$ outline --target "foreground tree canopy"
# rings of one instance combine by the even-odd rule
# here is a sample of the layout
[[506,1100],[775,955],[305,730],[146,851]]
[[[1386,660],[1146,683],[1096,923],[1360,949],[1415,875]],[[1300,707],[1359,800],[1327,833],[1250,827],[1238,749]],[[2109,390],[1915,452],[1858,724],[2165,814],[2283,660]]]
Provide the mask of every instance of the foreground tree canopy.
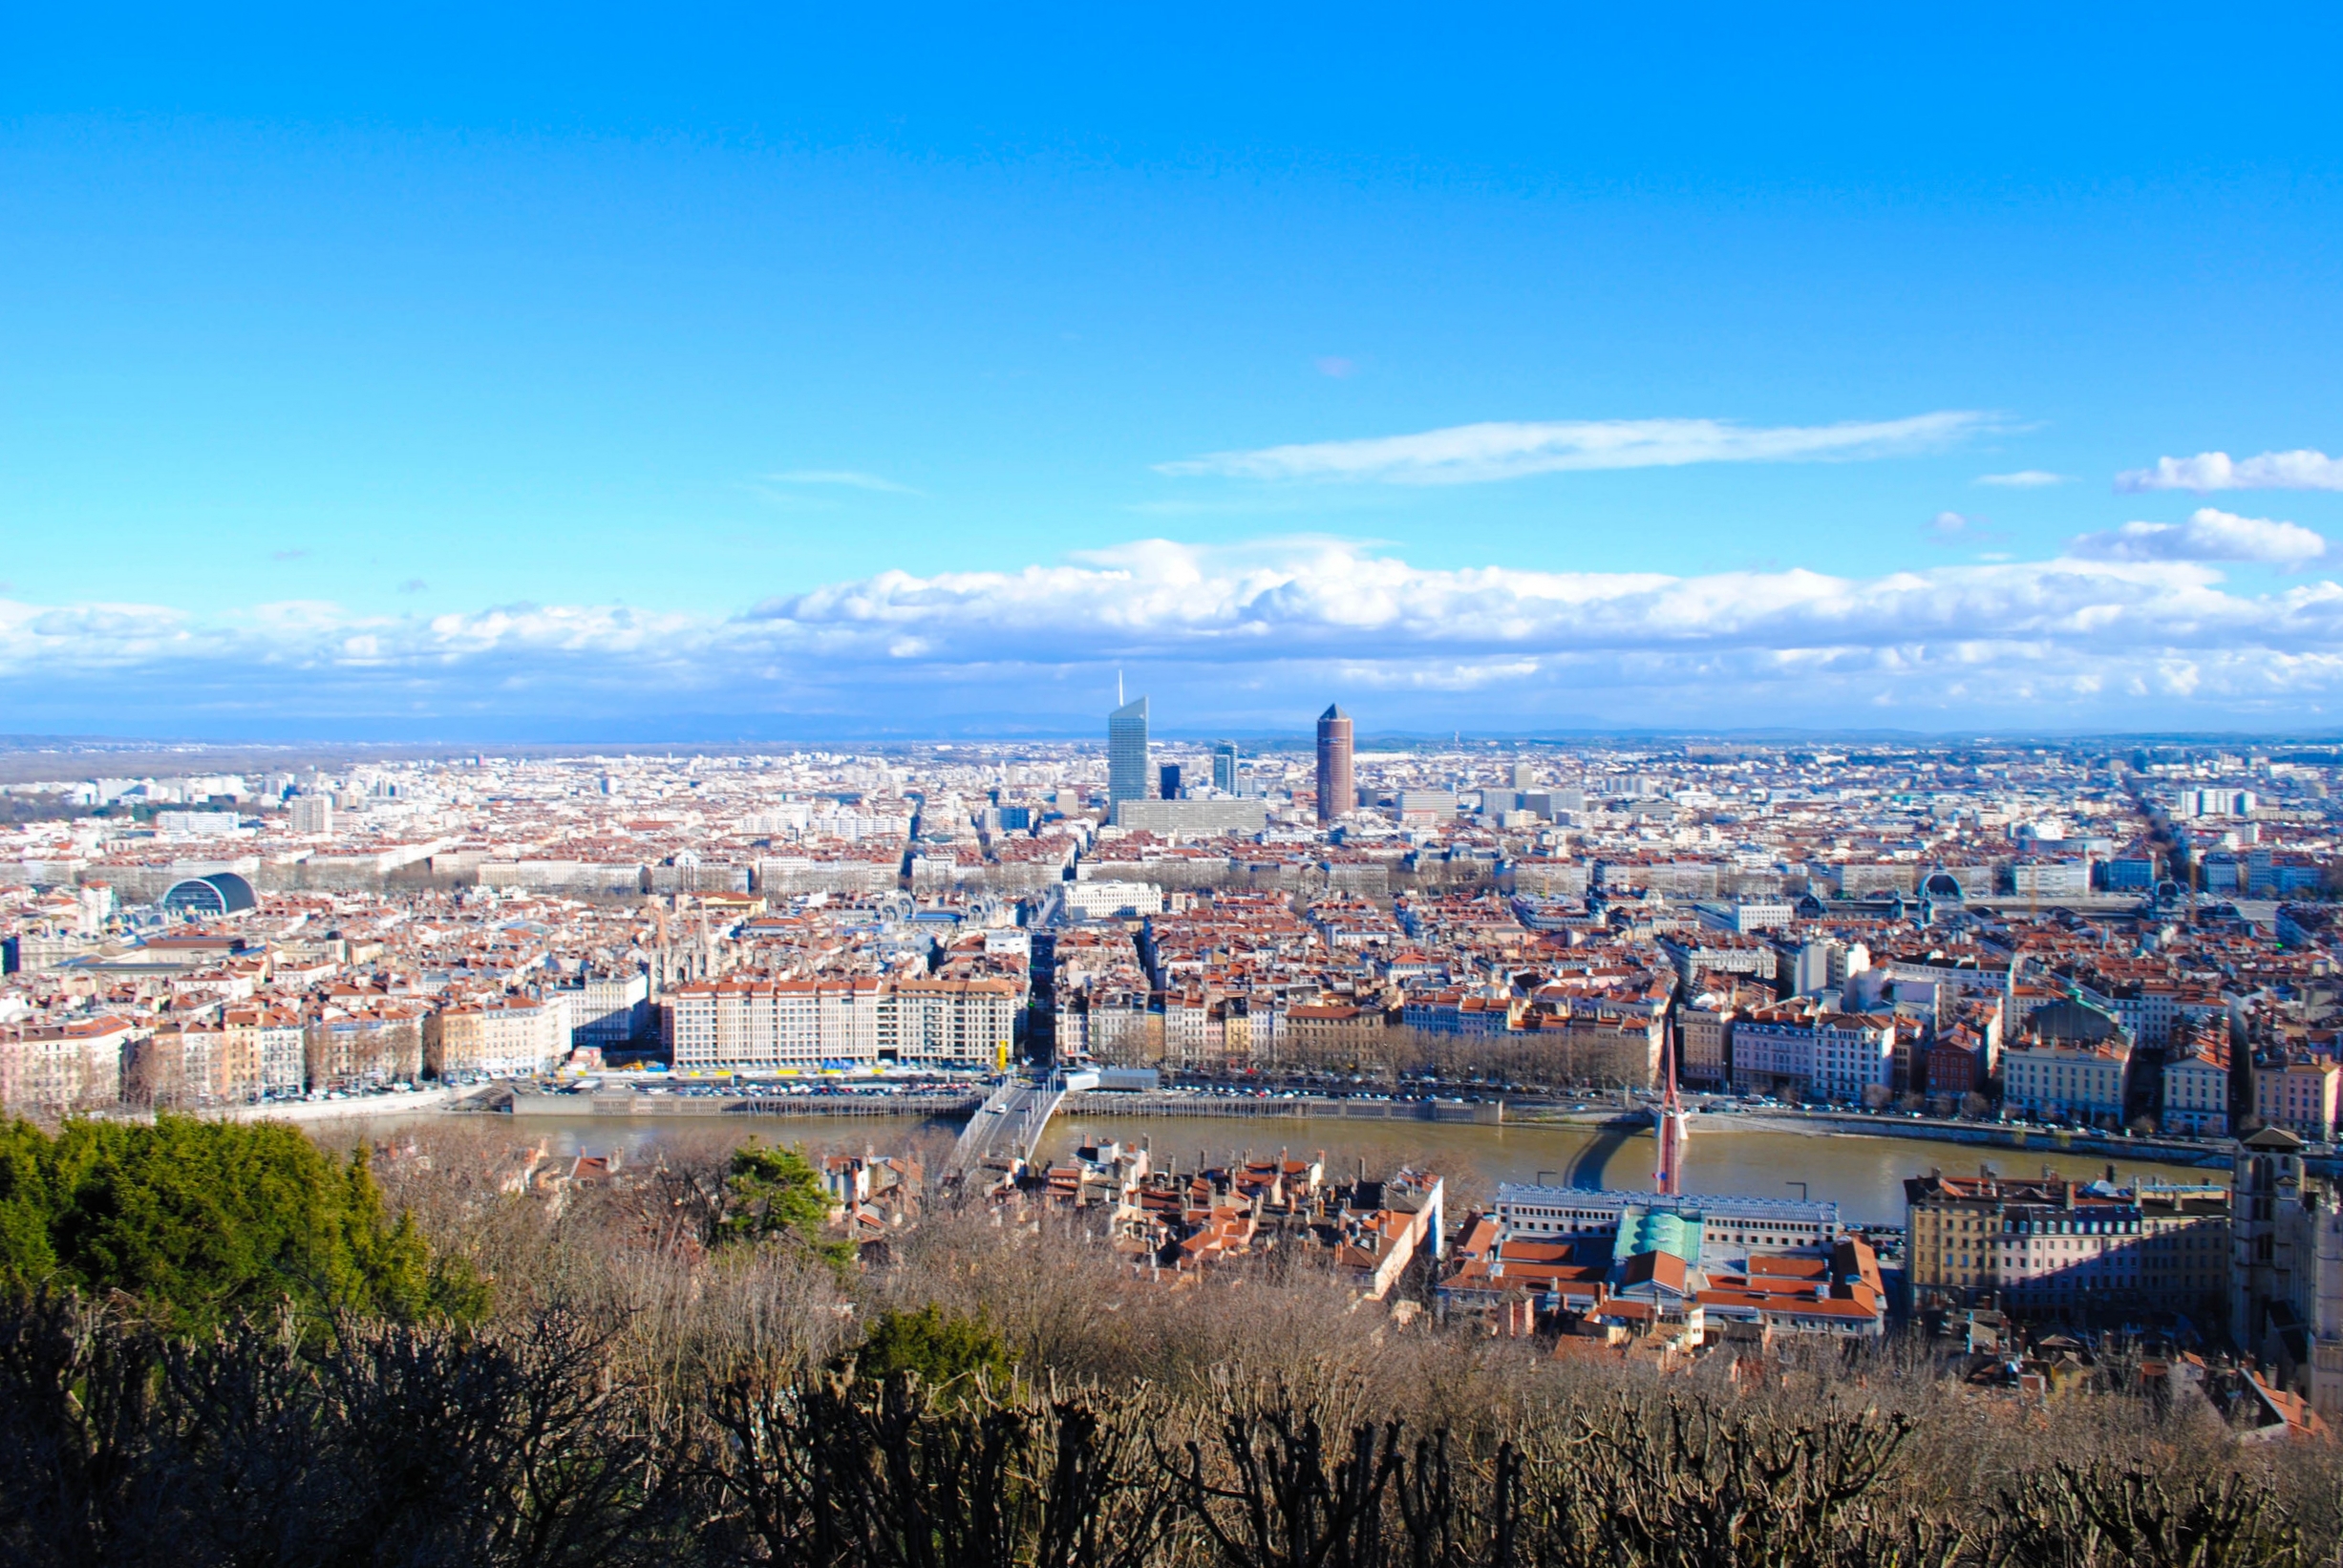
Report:
[[478,1315],[485,1291],[467,1268],[437,1259],[408,1218],[390,1219],[362,1149],[344,1163],[329,1158],[302,1131],[285,1124],[215,1122],[165,1116],[151,1124],[75,1121],[53,1135],[20,1120],[0,1127],[0,1284],[17,1296],[49,1288],[133,1296],[175,1325],[193,1329],[288,1305],[304,1314],[354,1313],[403,1320]]
[[816,1168],[795,1148],[764,1145],[753,1138],[733,1152],[727,1176],[723,1216],[716,1239],[735,1241],[777,1241],[795,1245],[842,1270],[854,1261],[853,1242],[824,1237],[830,1203]]

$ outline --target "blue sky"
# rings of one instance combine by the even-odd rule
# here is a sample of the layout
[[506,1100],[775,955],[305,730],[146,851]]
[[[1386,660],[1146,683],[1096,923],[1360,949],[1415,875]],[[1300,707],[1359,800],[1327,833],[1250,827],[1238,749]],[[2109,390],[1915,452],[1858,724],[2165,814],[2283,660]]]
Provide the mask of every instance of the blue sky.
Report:
[[2326,542],[2343,529],[2339,168],[2332,9],[1701,11],[1596,16],[1182,7],[1142,11],[543,11],[14,15],[0,56],[0,730],[236,736],[689,738],[1089,730],[1121,667],[1174,729],[1296,727],[1337,695],[1371,726],[1527,730],[1585,724],[2327,729],[2343,709],[2343,602]]

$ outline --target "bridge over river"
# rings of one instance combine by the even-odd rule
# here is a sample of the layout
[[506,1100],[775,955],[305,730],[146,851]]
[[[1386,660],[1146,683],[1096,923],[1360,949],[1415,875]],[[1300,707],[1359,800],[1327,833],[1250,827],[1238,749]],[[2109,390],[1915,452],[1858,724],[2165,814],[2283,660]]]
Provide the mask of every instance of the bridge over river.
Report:
[[1096,1074],[1068,1074],[1053,1071],[1041,1076],[1014,1074],[1003,1080],[970,1117],[948,1157],[947,1173],[963,1178],[984,1168],[1009,1170],[1031,1158],[1049,1122],[1070,1091],[1095,1086]]

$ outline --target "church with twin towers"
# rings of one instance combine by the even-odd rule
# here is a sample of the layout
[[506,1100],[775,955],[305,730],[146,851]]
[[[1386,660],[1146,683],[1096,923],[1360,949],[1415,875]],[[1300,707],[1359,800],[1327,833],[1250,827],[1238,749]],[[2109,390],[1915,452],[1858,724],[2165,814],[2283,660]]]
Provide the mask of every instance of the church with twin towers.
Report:
[[[1237,748],[1232,741],[1214,746],[1212,787],[1207,795],[1182,790],[1176,767],[1155,770],[1149,755],[1149,701],[1144,694],[1122,703],[1109,714],[1107,726],[1109,819],[1114,825],[1167,837],[1198,837],[1260,832],[1267,824],[1267,802],[1245,795],[1239,787]],[[1337,705],[1330,705],[1316,723],[1315,816],[1320,823],[1331,823],[1356,807],[1353,719]]]

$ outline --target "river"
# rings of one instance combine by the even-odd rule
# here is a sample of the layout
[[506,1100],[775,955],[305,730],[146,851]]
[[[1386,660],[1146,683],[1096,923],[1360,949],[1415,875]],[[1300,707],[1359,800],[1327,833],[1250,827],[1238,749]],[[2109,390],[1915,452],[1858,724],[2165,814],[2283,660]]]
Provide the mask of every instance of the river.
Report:
[[[1095,1138],[1147,1144],[1160,1165],[1219,1164],[1237,1155],[1326,1154],[1331,1176],[1353,1173],[1363,1158],[1373,1174],[1405,1163],[1438,1171],[1449,1179],[1452,1207],[1485,1202],[1496,1182],[1545,1180],[1573,1186],[1649,1190],[1655,1148],[1651,1134],[1518,1124],[1497,1126],[1267,1117],[1241,1119],[1083,1115],[1060,1115],[1043,1139],[1043,1156],[1054,1159]],[[1685,1188],[1690,1192],[1795,1197],[1801,1182],[1813,1198],[1836,1200],[1849,1223],[1903,1223],[1903,1180],[1939,1167],[1948,1174],[1972,1174],[1987,1163],[2005,1176],[2033,1176],[2045,1169],[2087,1178],[2104,1174],[2109,1160],[2085,1155],[1816,1132],[1701,1127],[1689,1141]],[[661,1147],[709,1149],[754,1136],[820,1151],[896,1151],[915,1142],[937,1154],[956,1132],[956,1124],[907,1117],[523,1117],[439,1115],[388,1118],[315,1128],[319,1140],[336,1144],[364,1133],[376,1139],[419,1123],[478,1128],[485,1135],[514,1139],[545,1137],[562,1154],[619,1152],[638,1163]],[[2226,1181],[2226,1171],[2116,1159],[2119,1180]]]

